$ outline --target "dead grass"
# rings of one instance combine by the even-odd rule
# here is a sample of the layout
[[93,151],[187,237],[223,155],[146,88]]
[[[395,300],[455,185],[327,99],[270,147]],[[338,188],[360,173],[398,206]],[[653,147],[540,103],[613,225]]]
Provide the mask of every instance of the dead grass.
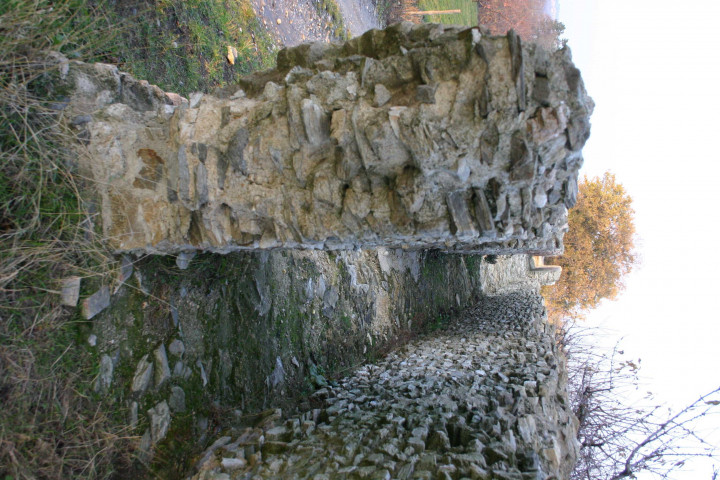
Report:
[[59,280],[70,275],[82,276],[86,293],[104,282],[113,270],[115,262],[96,237],[90,212],[79,196],[80,185],[73,173],[72,156],[64,145],[73,140],[58,126],[58,94],[52,90],[51,66],[46,50],[59,50],[72,58],[103,58],[103,45],[92,41],[99,26],[88,18],[89,5],[81,0],[47,1],[7,1],[0,4],[0,404],[0,478],[106,478],[130,463],[133,442],[118,425],[119,409],[106,405],[91,388],[98,361],[81,340],[88,327],[73,310],[60,305]]

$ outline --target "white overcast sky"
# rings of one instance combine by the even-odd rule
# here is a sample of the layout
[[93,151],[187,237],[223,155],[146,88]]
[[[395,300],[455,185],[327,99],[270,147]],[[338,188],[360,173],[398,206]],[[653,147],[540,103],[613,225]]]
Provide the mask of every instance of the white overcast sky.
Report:
[[[564,23],[575,62],[582,72],[586,88],[595,101],[591,136],[584,150],[585,164],[580,174],[595,176],[611,170],[633,198],[642,264],[627,280],[627,289],[616,302],[608,302],[591,314],[590,323],[604,325],[624,337],[623,345],[630,356],[643,358],[641,372],[659,399],[679,407],[720,385],[720,134],[720,1],[616,0],[561,0],[559,18]],[[674,478],[710,479],[710,466],[704,465]],[[718,429],[720,422],[711,420]]]

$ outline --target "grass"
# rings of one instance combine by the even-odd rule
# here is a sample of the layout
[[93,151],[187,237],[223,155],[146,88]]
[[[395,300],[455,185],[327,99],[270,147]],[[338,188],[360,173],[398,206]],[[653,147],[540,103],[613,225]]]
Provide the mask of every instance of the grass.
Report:
[[107,477],[129,458],[132,443],[112,410],[105,409],[93,390],[92,379],[97,373],[97,359],[79,340],[88,326],[73,310],[60,306],[59,280],[73,274],[82,277],[85,295],[110,278],[116,262],[98,241],[88,209],[78,195],[82,186],[74,176],[70,153],[63,147],[74,140],[57,126],[58,111],[53,108],[52,76],[45,50],[59,50],[71,58],[107,59],[109,43],[104,44],[92,33],[98,29],[103,17],[81,0],[42,1],[7,1],[0,5],[0,186],[0,398],[3,406],[0,425],[0,475],[4,478],[100,478]]
[[[56,92],[53,69],[46,52],[54,49],[73,59],[119,64],[120,68],[182,95],[235,81],[241,74],[272,65],[274,46],[253,15],[249,0],[132,1],[104,2],[88,0],[6,0],[0,3],[0,405],[0,479],[138,478],[133,456],[140,439],[126,432],[127,407],[114,403],[112,395],[102,396],[93,389],[100,358],[86,343],[92,326],[74,309],[60,305],[60,280],[69,276],[82,277],[81,299],[113,280],[118,261],[106,251],[94,221],[93,207],[81,199],[80,192],[90,188],[76,175],[73,156],[67,145],[77,141],[59,125],[57,103],[63,92]],[[233,67],[225,60],[228,45],[237,48],[238,59]]]
[[444,10],[459,9],[463,12],[459,14],[435,15],[427,15],[423,16],[426,21],[436,23],[452,24],[457,25],[474,26],[478,26],[478,7],[476,2],[471,0],[418,0],[418,6],[420,10]]
[[[236,82],[243,75],[251,72],[272,67],[275,60],[275,48],[270,37],[255,16],[249,0],[190,0],[182,1],[160,0],[152,1],[141,0],[133,2],[125,2],[114,10],[113,17],[119,20],[124,19],[124,44],[116,59],[122,70],[127,71],[138,78],[146,79],[166,90],[186,96],[193,91],[207,91],[217,86]],[[235,63],[231,65],[226,58],[228,47],[234,47],[237,52]]]
[[[473,26],[478,26],[478,10],[477,3],[472,0],[379,0],[376,6],[378,16],[383,24],[387,25],[401,21],[410,21],[415,23],[428,22]],[[432,10],[454,10],[459,8],[462,12],[458,14],[428,15],[417,15],[418,12]]]

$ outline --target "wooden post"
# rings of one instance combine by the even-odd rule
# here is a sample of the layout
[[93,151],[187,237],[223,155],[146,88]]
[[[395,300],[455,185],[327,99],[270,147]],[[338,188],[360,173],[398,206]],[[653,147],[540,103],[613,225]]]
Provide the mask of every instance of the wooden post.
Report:
[[434,15],[453,14],[457,14],[461,13],[461,9],[455,9],[451,10],[440,10],[418,11],[410,11],[406,14],[415,15]]

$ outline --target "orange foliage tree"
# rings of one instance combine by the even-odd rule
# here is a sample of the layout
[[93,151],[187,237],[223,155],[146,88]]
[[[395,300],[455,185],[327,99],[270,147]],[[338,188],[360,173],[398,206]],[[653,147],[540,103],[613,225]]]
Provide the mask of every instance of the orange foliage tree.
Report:
[[602,299],[614,299],[624,287],[623,279],[637,262],[637,257],[634,251],[635,230],[632,200],[621,184],[616,182],[614,175],[606,172],[602,178],[597,177],[589,180],[586,176],[580,184],[577,204],[569,213],[568,219],[569,229],[564,238],[565,251],[563,256],[555,257],[551,262],[563,267],[562,276],[556,285],[544,287],[543,291],[551,320],[558,322],[564,319],[581,317],[584,312],[597,306]]
[[493,35],[502,35],[512,28],[523,40],[535,42],[549,48],[559,46],[560,42],[559,38],[565,28],[563,24],[554,20],[544,12],[546,0],[483,0],[478,3],[478,23],[488,28]]

